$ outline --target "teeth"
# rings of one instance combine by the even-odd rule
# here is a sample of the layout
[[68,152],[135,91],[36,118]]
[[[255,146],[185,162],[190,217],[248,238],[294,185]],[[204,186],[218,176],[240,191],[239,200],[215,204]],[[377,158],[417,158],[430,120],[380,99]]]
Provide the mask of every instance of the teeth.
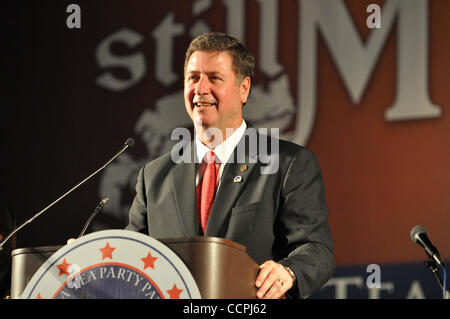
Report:
[[202,106],[206,107],[214,105],[214,103],[198,102],[194,104],[197,104],[195,105],[202,107]]

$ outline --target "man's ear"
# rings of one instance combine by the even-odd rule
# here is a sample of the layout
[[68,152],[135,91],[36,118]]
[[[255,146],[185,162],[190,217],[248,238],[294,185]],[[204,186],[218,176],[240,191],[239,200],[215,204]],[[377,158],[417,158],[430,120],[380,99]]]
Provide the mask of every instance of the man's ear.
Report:
[[251,86],[251,82],[250,77],[246,77],[241,81],[240,86],[240,91],[241,99],[241,103],[244,104],[247,102],[249,95]]

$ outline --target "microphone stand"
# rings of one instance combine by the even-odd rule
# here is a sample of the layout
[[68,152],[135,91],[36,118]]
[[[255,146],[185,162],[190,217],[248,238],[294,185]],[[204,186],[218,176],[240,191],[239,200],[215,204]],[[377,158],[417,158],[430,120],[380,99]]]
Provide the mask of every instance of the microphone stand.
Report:
[[[439,273],[439,268],[437,264],[434,259],[430,258],[429,260],[424,262],[425,266],[431,270],[442,291],[443,291],[443,295],[444,299],[450,299],[450,293],[446,288],[442,279]],[[446,271],[445,267],[446,266],[442,264],[442,269],[444,273]],[[445,293],[444,291],[445,288]]]
[[132,138],[128,138],[125,143],[122,149],[118,152],[108,161],[105,164],[90,175],[72,188],[49,205],[34,215],[34,216],[27,220],[21,225],[9,234],[0,244],[0,251],[2,250],[5,243],[15,234],[27,225],[31,223],[46,211],[57,203],[64,198],[73,191],[90,179],[102,170],[107,166],[120,155],[128,148],[134,146],[134,141]]

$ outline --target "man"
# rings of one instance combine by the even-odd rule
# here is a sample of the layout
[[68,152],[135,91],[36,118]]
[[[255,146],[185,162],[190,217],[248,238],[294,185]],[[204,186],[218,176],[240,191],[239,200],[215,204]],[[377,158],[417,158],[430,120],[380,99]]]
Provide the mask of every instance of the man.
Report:
[[[262,266],[255,281],[258,298],[279,298],[283,296],[306,298],[326,283],[334,269],[332,238],[327,220],[328,214],[320,168],[314,155],[308,150],[298,145],[281,140],[276,143],[260,134],[245,134],[251,130],[242,117],[242,109],[249,96],[253,76],[254,60],[247,50],[238,40],[221,33],[208,33],[193,39],[186,53],[184,91],[186,110],[193,121],[196,137],[193,143],[192,161],[177,163],[170,153],[154,160],[140,170],[136,187],[136,196],[130,209],[128,229],[146,233],[155,238],[184,237],[203,235],[226,238],[246,246],[248,254]],[[266,144],[280,147],[270,150],[275,169],[264,171],[268,162],[260,160],[268,154],[260,149],[252,150],[262,139],[270,141]]]

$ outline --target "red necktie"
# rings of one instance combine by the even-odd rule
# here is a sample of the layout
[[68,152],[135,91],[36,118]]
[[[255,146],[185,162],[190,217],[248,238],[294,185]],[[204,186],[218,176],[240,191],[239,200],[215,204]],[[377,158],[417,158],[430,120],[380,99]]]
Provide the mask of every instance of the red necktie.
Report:
[[200,224],[204,233],[207,225],[214,201],[217,182],[218,169],[216,165],[214,152],[211,151],[206,153],[202,165],[206,165],[206,169],[203,175],[203,177],[199,182],[196,189],[197,208],[199,219]]

